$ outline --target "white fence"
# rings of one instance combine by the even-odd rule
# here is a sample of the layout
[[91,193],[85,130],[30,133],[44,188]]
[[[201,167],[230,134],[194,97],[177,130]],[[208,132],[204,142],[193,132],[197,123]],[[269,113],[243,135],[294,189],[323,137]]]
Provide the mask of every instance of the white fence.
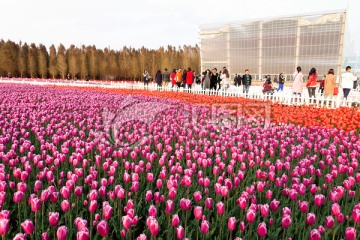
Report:
[[145,89],[151,91],[175,91],[186,92],[198,95],[213,95],[235,97],[240,97],[259,100],[275,102],[286,105],[312,105],[315,107],[336,108],[341,107],[350,107],[355,104],[360,105],[360,92],[352,89],[347,99],[343,99],[342,89],[339,89],[339,95],[330,98],[326,98],[317,90],[315,99],[309,99],[307,88],[304,87],[303,92],[301,96],[293,96],[291,87],[287,87],[285,86],[283,91],[277,92],[276,91],[272,94],[266,94],[262,93],[263,86],[251,86],[248,93],[244,93],[242,86],[237,87],[232,85],[231,87],[225,90],[221,89],[218,91],[208,89],[204,90],[198,84],[193,84],[192,89],[173,87],[171,85],[159,87],[154,83],[144,86],[144,83],[140,82],[122,82],[82,81],[55,80],[37,79],[0,79],[0,83],[10,83],[25,84],[42,85],[61,86],[84,87],[112,88],[117,89],[131,89],[136,90]]

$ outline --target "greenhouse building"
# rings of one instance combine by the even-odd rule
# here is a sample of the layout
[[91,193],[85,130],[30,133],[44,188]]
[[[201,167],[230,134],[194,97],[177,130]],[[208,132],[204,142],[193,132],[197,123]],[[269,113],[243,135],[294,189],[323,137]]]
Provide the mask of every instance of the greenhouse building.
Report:
[[337,76],[342,72],[345,57],[344,54],[346,31],[346,25],[347,13],[345,9],[340,11],[327,12],[275,18],[267,19],[247,20],[224,23],[201,25],[199,30],[200,40],[200,45],[201,67],[202,71],[207,69],[227,67],[232,75],[235,73],[243,74],[245,69],[249,69],[251,73],[256,79],[260,79],[265,75],[277,75],[280,73],[287,75],[287,80],[291,80],[291,76],[297,66],[301,66],[305,76],[313,66],[315,67],[320,75],[326,74],[329,68],[333,68]]

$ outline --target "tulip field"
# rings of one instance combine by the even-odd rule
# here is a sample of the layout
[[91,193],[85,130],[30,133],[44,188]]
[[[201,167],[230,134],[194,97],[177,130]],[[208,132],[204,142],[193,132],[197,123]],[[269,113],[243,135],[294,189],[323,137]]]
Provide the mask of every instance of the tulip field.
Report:
[[233,239],[334,239],[356,240],[360,235],[360,174],[359,170],[360,150],[360,114],[357,108],[315,109],[310,106],[284,106],[269,102],[231,97],[199,96],[177,92],[166,93],[160,92],[80,88],[63,88],[0,84],[0,234],[3,239],[56,239],[60,240],[117,239],[210,239],[214,240]]

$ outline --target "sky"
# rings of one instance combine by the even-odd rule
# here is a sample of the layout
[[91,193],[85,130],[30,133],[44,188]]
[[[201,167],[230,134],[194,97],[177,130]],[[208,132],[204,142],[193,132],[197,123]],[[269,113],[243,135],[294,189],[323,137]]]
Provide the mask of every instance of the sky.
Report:
[[143,46],[147,48],[156,49],[162,46],[172,45],[173,46],[194,45],[199,43],[199,25],[203,24],[237,20],[291,15],[304,13],[348,9],[348,26],[354,41],[360,43],[360,0],[125,0],[5,0],[0,0],[1,11],[0,30],[0,39],[39,44],[41,43],[48,47],[52,44],[56,45],[63,43],[67,48],[71,43],[76,46],[87,45],[94,45],[98,48],[110,47],[112,49],[120,50],[124,46],[139,48]]

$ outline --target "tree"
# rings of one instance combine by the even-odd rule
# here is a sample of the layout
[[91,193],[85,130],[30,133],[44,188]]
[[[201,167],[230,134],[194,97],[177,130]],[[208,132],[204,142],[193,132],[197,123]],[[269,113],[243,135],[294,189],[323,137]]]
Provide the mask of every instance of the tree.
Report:
[[67,52],[68,59],[68,63],[69,71],[72,77],[75,78],[78,73],[80,73],[80,67],[79,50],[73,45],[71,45]]
[[38,77],[38,71],[37,54],[37,48],[35,44],[33,42],[30,46],[30,48],[28,54],[28,70],[31,78],[35,78]]
[[65,79],[66,73],[67,75],[68,67],[66,59],[66,50],[65,48],[61,43],[58,48],[57,61],[57,69],[58,69],[60,74],[61,74],[62,79]]
[[48,74],[48,64],[49,58],[47,50],[45,46],[41,44],[39,45],[38,54],[38,59],[39,73],[41,76],[41,78],[46,78]]
[[80,53],[80,77],[81,79],[85,79],[85,78],[89,71],[88,68],[88,62],[87,58],[86,49],[84,45],[83,45],[81,50]]
[[25,42],[25,44],[21,46],[20,51],[18,57],[18,69],[21,78],[26,77],[28,73],[28,61],[29,47]]
[[13,42],[9,41],[8,41],[4,43],[3,43],[0,49],[0,64],[1,68],[5,74],[14,76],[17,74],[18,70],[18,50],[19,46]]
[[58,73],[57,62],[56,50],[54,45],[51,45],[50,48],[49,65],[49,70],[48,70],[50,74],[53,79],[57,76]]

